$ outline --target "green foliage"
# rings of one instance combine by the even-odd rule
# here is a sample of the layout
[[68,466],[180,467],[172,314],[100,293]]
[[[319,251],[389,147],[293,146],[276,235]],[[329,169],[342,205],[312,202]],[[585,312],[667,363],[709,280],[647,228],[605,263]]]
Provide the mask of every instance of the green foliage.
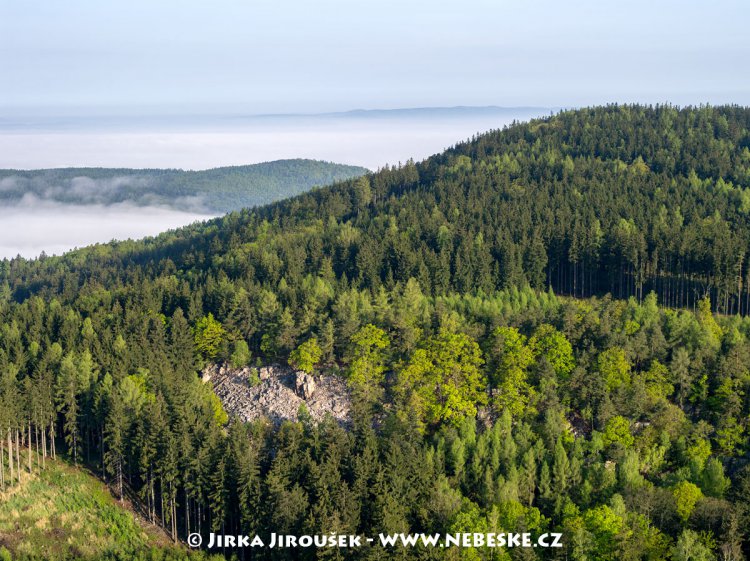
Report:
[[648,370],[644,373],[643,378],[650,397],[655,400],[663,400],[671,396],[674,391],[674,385],[669,381],[670,375],[668,368],[662,364],[657,360],[653,360]]
[[529,346],[535,355],[544,357],[554,369],[558,377],[563,380],[567,379],[570,375],[575,367],[572,346],[563,333],[562,333],[549,324],[541,324],[537,329],[529,341]]
[[708,439],[704,438],[698,437],[686,449],[685,453],[688,465],[690,466],[693,472],[697,474],[702,472],[712,452],[711,445]]
[[290,353],[289,360],[289,364],[298,370],[311,374],[314,370],[316,365],[320,362],[322,355],[322,351],[319,345],[316,337],[312,337],[301,344],[294,350]]
[[630,431],[630,424],[628,420],[621,416],[612,416],[606,423],[603,435],[603,441],[605,445],[609,445],[617,443],[627,448],[634,443],[634,438]]
[[686,528],[679,537],[675,545],[672,550],[672,558],[676,561],[712,561],[716,558],[708,547],[704,543],[697,532]]
[[678,515],[683,521],[687,521],[693,512],[698,501],[703,496],[699,487],[688,481],[682,481],[674,486],[672,493],[674,497],[676,511]]
[[706,495],[722,498],[731,485],[731,481],[724,473],[724,468],[721,462],[718,458],[710,458],[707,463],[703,472],[702,479],[701,488]]
[[380,398],[382,394],[381,386],[385,380],[385,363],[387,350],[390,345],[390,341],[385,331],[371,324],[367,324],[361,328],[351,337],[349,349],[345,357],[348,363],[349,383],[358,396],[366,402],[373,402]]
[[711,301],[707,298],[702,298],[698,304],[697,319],[702,331],[700,344],[705,347],[713,351],[717,351],[722,341],[723,332],[720,326],[718,325],[711,312]]
[[210,402],[213,413],[213,419],[217,425],[223,426],[228,422],[229,418],[219,398],[213,393],[209,393],[208,398]]
[[602,505],[587,511],[584,516],[584,522],[587,529],[593,536],[594,546],[594,556],[598,559],[616,559],[616,541],[627,528],[624,520],[607,505]]
[[230,363],[232,367],[238,369],[246,366],[251,362],[252,354],[246,341],[244,340],[239,340],[234,343],[232,353],[230,357]]
[[597,360],[597,367],[600,374],[605,381],[609,391],[612,391],[623,386],[627,386],[630,382],[630,364],[626,358],[624,350],[616,347],[612,347],[603,351],[599,356]]
[[399,373],[399,387],[409,406],[417,415],[419,419],[430,425],[446,422],[457,425],[467,416],[476,415],[477,407],[486,401],[486,380],[480,368],[483,362],[479,345],[465,334],[444,332],[427,340],[424,346],[415,350]]
[[226,337],[226,332],[220,322],[215,319],[212,313],[208,313],[197,321],[194,330],[194,341],[196,350],[205,360],[211,360],[217,357],[221,349]]
[[496,389],[493,399],[494,405],[499,411],[508,411],[513,417],[532,412],[536,391],[529,383],[527,370],[533,360],[533,351],[526,343],[526,338],[514,327],[499,327],[494,332],[493,351],[497,365],[493,378]]

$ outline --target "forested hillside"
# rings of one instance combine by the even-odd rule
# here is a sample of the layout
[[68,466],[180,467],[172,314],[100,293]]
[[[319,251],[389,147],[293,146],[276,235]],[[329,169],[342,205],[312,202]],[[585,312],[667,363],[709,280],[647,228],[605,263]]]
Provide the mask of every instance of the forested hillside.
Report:
[[169,169],[68,168],[41,170],[0,170],[0,204],[29,203],[37,200],[71,204],[111,204],[130,202],[139,205],[162,205],[187,210],[199,210],[205,212],[225,212],[265,204],[302,193],[316,187],[363,175],[369,170],[359,167],[312,160],[297,159],[276,161],[250,165],[218,168],[200,171],[188,171]]
[[[345,558],[498,559],[744,559],[750,552],[750,483],[749,450],[750,330],[747,250],[750,239],[750,110],[737,107],[679,109],[668,107],[613,106],[568,112],[487,134],[430,158],[146,240],[96,246],[60,257],[0,262],[0,425],[3,487],[13,486],[20,470],[36,470],[53,449],[104,474],[116,495],[133,489],[151,518],[179,539],[194,531],[316,533],[559,531],[564,533],[562,550],[418,548],[335,550]],[[346,379],[353,398],[352,427],[312,423],[303,409],[298,423],[244,425],[229,418],[197,370],[215,360],[241,365],[285,361],[307,372],[332,371]],[[256,558],[318,558],[318,550],[259,551]],[[35,452],[29,463],[7,461],[31,441]]]
[[36,558],[62,560],[81,558],[102,560],[123,559],[140,561],[222,561],[220,556],[189,555],[184,549],[171,543],[167,535],[157,527],[132,512],[130,500],[122,504],[114,498],[103,483],[92,475],[62,461],[46,458],[44,470],[37,470],[31,475],[25,472],[21,476],[21,481],[0,492],[0,560],[6,561],[12,550],[17,552],[16,558]]

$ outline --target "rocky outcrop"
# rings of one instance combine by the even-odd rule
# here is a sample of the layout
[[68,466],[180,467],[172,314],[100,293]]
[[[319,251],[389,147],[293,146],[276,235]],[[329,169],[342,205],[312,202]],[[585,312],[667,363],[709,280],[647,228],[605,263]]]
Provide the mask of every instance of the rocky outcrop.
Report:
[[287,367],[272,365],[256,368],[233,369],[226,365],[209,365],[202,373],[203,382],[210,383],[228,413],[248,422],[265,416],[277,424],[285,420],[297,420],[300,406],[304,405],[313,421],[319,422],[328,414],[341,423],[348,424],[350,411],[350,397],[346,383],[341,377],[330,375],[313,376]]
[[306,400],[311,400],[316,388],[314,377],[304,372],[299,371],[295,373],[295,386],[297,395]]

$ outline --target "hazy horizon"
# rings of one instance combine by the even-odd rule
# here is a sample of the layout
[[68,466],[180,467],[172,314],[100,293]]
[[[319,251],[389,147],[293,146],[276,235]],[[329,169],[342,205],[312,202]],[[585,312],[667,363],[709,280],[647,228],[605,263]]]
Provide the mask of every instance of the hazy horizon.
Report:
[[[481,132],[502,127],[514,121],[549,114],[551,108],[481,108],[460,107],[404,109],[389,111],[356,111],[311,115],[280,115],[258,116],[231,115],[118,117],[49,119],[37,117],[35,127],[16,121],[0,121],[0,169],[39,169],[77,167],[190,169],[196,170],[285,159],[306,158],[362,166],[372,170],[412,159],[420,160]],[[90,204],[68,204],[38,196],[26,196],[20,202],[0,204],[0,258],[37,257],[43,250],[47,255],[59,254],[76,247],[118,239],[139,238],[215,216],[194,201],[175,200],[173,204],[140,200],[110,205],[101,205],[96,191],[116,189],[119,182],[88,182],[84,176],[76,183],[90,195]],[[0,190],[12,187],[11,177],[0,182]],[[47,191],[55,191],[55,185],[49,185]]]
[[[133,0],[126,3],[40,0],[33,2],[0,2],[0,66],[4,82],[0,102],[0,168],[33,169],[68,167],[167,168],[194,170],[304,157],[376,169],[411,159],[420,160],[482,132],[551,112],[552,108],[589,106],[611,103],[750,104],[750,48],[746,28],[750,5],[742,0],[718,0],[709,7],[697,0],[580,2],[468,0],[463,3],[387,0],[253,1]],[[158,209],[145,216],[140,209],[28,208],[1,217],[0,243],[8,253],[23,247],[32,252],[47,242],[32,239],[31,229],[46,231],[50,244],[60,244],[69,230],[76,233],[75,244],[142,235],[144,223],[159,230],[195,217]],[[108,217],[108,224],[101,226],[77,216],[85,209]],[[38,213],[24,222],[21,212]],[[89,234],[77,236],[84,223]],[[402,108],[444,108],[409,111]]]
[[171,168],[198,170],[226,166],[251,164],[282,159],[306,158],[362,166],[372,170],[412,159],[421,160],[475,134],[502,127],[514,121],[547,115],[556,108],[532,107],[462,107],[448,108],[420,108],[385,110],[360,110],[319,114],[259,115],[226,114],[208,115],[110,115],[95,117],[36,116],[31,118],[0,119],[0,169],[38,169],[68,167]]

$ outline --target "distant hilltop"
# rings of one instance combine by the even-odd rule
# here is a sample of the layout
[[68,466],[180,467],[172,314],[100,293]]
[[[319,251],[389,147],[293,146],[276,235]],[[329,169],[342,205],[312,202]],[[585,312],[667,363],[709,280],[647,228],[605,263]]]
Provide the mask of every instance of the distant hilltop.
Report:
[[22,111],[0,114],[0,132],[100,130],[106,131],[121,130],[135,130],[158,127],[162,130],[218,130],[256,123],[261,124],[274,120],[303,122],[336,119],[385,119],[426,119],[449,120],[457,118],[464,119],[513,116],[514,118],[526,120],[559,112],[564,107],[520,106],[452,106],[448,107],[378,108],[357,108],[349,110],[326,112],[295,112],[257,113],[245,108],[227,108],[221,112],[184,109],[177,111],[158,112],[154,110],[132,111],[125,112],[115,109],[108,111],[102,110],[92,113],[67,109],[51,110],[42,113],[26,114]]
[[223,167],[200,171],[185,171],[177,169],[81,168],[64,168],[37,170],[0,170],[0,205],[32,205],[39,202],[49,202],[73,204],[101,204],[131,203],[142,206],[161,206],[194,212],[219,213],[266,204],[305,192],[313,188],[361,176],[368,172],[366,168],[305,159],[291,159],[241,166]]
[[561,107],[538,107],[532,106],[512,107],[490,106],[454,106],[452,107],[428,107],[381,109],[358,109],[337,113],[329,113],[324,115],[333,116],[356,117],[428,117],[433,118],[437,116],[452,117],[457,117],[520,114],[526,114],[530,117],[543,115],[547,113],[560,111]]

